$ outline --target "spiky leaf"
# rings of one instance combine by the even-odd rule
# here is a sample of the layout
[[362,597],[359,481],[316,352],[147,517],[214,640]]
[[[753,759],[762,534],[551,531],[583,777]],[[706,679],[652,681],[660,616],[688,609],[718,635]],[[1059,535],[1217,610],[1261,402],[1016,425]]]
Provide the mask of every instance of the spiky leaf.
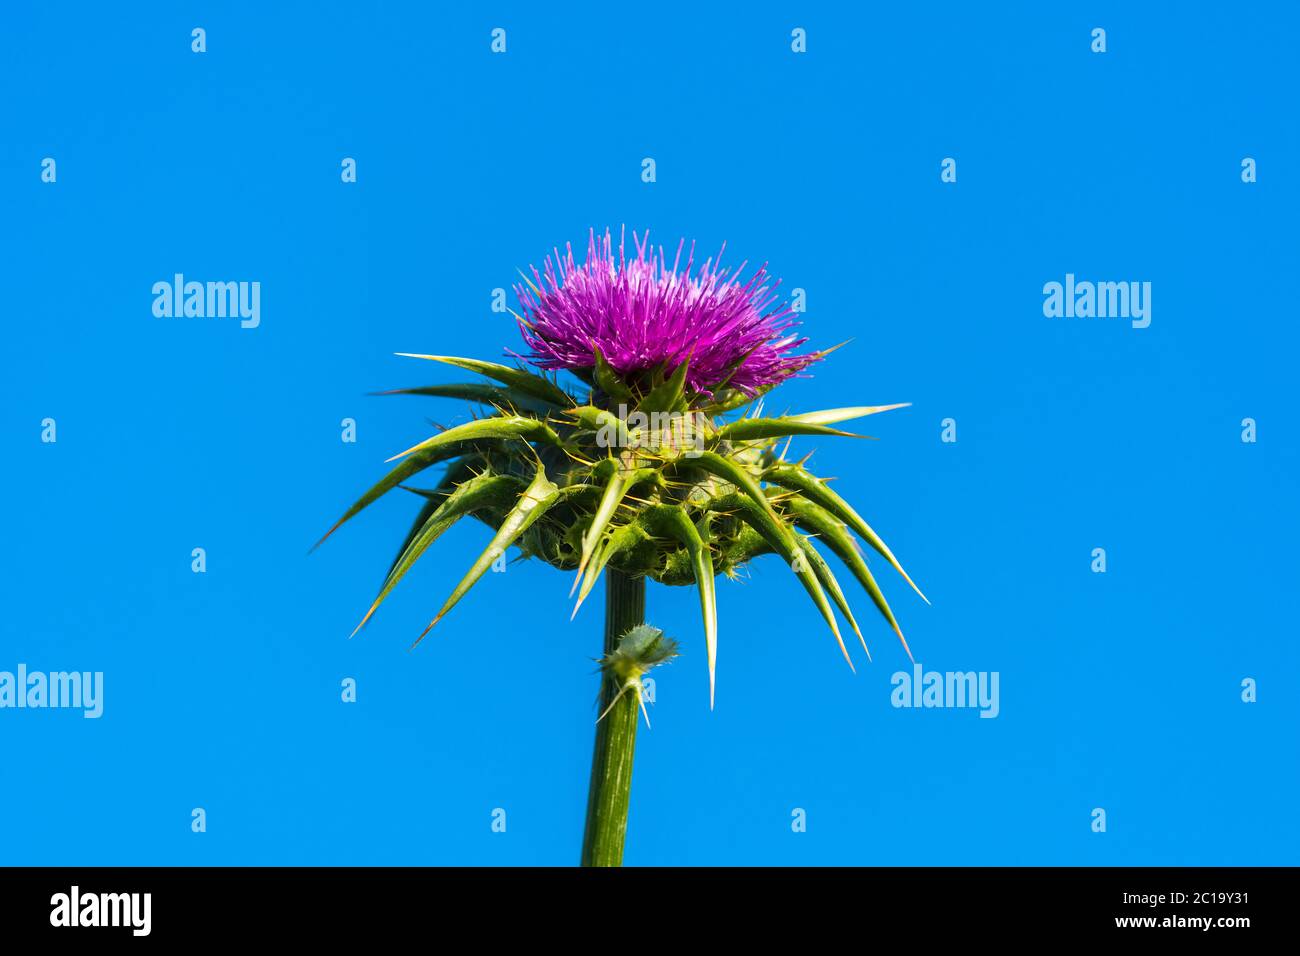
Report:
[[645,468],[628,471],[616,466],[609,478],[591,523],[582,540],[582,547],[578,571],[574,586],[576,588],[594,551],[596,545],[607,528],[623,498],[630,489],[639,482],[655,475],[654,469]]
[[475,402],[500,408],[525,410],[544,415],[556,409],[556,405],[517,389],[482,383],[454,383],[388,390],[373,394],[380,396],[403,395],[452,398]]
[[799,421],[811,424],[830,425],[857,418],[910,406],[911,402],[877,406],[861,406],[830,409],[784,416],[785,420]]
[[800,421],[793,418],[743,418],[721,427],[716,434],[715,441],[747,441],[809,435],[866,438],[872,437],[859,435],[818,424]]
[[559,488],[547,478],[544,468],[539,463],[533,480],[511,509],[505,516],[492,540],[459,583],[437,614],[417,640],[417,644],[440,619],[448,613],[516,539],[544,514],[559,497]]
[[574,618],[606,565],[612,559],[622,554],[629,552],[648,541],[650,536],[638,520],[616,528],[599,546],[588,566],[570,619]]
[[443,431],[388,459],[389,462],[412,455],[420,455],[458,441],[481,439],[517,439],[529,441],[539,441],[554,445],[561,445],[559,437],[547,424],[534,418],[522,416],[499,416],[469,422]]
[[790,511],[796,522],[806,530],[819,536],[851,571],[868,594],[879,611],[897,634],[908,656],[912,657],[911,651],[892,610],[860,552],[856,543],[840,521],[822,507],[797,496],[791,496],[781,502],[782,509]]
[[[462,432],[461,436],[445,442],[436,443],[412,453],[373,486],[344,513],[313,547],[317,547],[342,525],[376,500],[409,478],[432,465],[479,450],[484,442],[482,436],[472,437]],[[473,422],[468,425],[478,425],[483,423]]]
[[758,483],[751,473],[731,458],[722,456],[712,451],[705,451],[688,458],[689,465],[696,467],[728,482],[744,492],[758,506],[766,511],[771,521],[778,525],[782,523]]
[[600,437],[599,445],[607,451],[630,447],[634,443],[637,432],[628,430],[624,421],[610,411],[593,406],[585,405],[566,410],[565,414],[573,417],[578,427],[587,431],[597,432]]
[[484,507],[507,507],[520,493],[524,483],[513,475],[488,475],[484,474],[468,480],[457,487],[440,503],[432,499],[429,504],[435,505],[435,510],[429,514],[418,531],[403,548],[375,600],[352,634],[361,629],[396,585],[430,545],[460,518]]
[[890,563],[894,568],[924,600],[928,601],[883,541],[848,503],[824,483],[798,465],[783,462],[768,469],[764,474],[764,478],[782,486],[798,491],[801,495],[819,505],[847,524]]
[[593,371],[593,380],[596,386],[610,398],[617,401],[630,402],[634,396],[631,389],[626,385],[618,374],[608,363],[599,348],[593,345],[595,364]]
[[409,353],[395,353],[400,356],[429,360],[451,365],[481,374],[559,407],[567,407],[575,404],[572,398],[562,389],[548,379],[521,369],[487,361],[459,357]]
[[841,587],[827,563],[809,538],[796,534],[795,539],[822,586],[848,622],[860,641],[870,662],[870,652]]
[[689,359],[682,362],[665,381],[653,388],[638,404],[638,410],[649,413],[678,411],[685,407],[682,402],[683,390],[689,364]]
[[766,507],[747,494],[732,494],[715,499],[709,505],[716,510],[732,510],[758,532],[768,544],[793,570],[831,630],[846,660],[852,668],[852,663],[842,639],[839,628],[819,580],[806,561],[798,560],[802,553],[795,539],[795,532],[776,516],[766,498],[762,498]]
[[717,635],[715,577],[711,552],[702,540],[698,530],[679,506],[656,505],[646,509],[644,514],[646,523],[658,533],[675,538],[689,550],[693,566],[700,600],[705,633],[710,685],[710,708],[714,703],[716,667]]

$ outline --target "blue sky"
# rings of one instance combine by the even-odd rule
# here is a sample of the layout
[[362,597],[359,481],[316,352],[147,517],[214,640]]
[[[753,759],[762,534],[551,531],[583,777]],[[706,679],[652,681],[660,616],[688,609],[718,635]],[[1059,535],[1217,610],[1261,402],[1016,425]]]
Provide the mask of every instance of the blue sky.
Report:
[[[801,4],[557,7],[151,3],[116,12],[94,6],[24,6],[0,37],[0,181],[7,307],[0,423],[7,503],[0,669],[103,671],[105,713],[0,709],[0,864],[571,864],[578,857],[593,729],[600,602],[569,622],[568,575],[527,563],[487,577],[415,652],[406,649],[489,536],[481,525],[459,525],[430,551],[361,636],[347,641],[417,508],[410,496],[382,500],[309,557],[306,550],[397,452],[467,413],[453,403],[365,396],[376,389],[462,380],[392,353],[435,352],[496,359],[519,338],[490,295],[554,246],[620,223],[760,262],[808,295],[805,330],[815,345],[853,342],[771,399],[769,409],[914,402],[869,423],[879,442],[803,443],[888,541],[934,603],[926,607],[896,577],[880,577],[924,668],[999,673],[1000,713],[891,707],[891,675],[910,664],[881,620],[865,628],[876,661],[851,674],[790,573],[772,557],[719,588],[718,706],[711,714],[695,592],[651,585],[649,619],[682,641],[684,656],[658,673],[652,730],[639,734],[628,864],[1296,864],[1300,859],[1296,604],[1295,221],[1294,10],[1114,4],[909,5],[871,11]],[[174,276],[261,283],[261,324],[154,317],[151,286]],[[1151,282],[1152,323],[1044,317],[1043,285],[1077,279]],[[341,182],[342,158],[357,160],[357,183]],[[793,28],[807,30],[807,53],[791,52]],[[506,29],[506,53],[489,51],[494,27]],[[1242,158],[1256,160],[1258,182],[1242,183]],[[206,53],[191,52],[192,28],[206,29]],[[642,158],[655,158],[657,182],[641,182]],[[193,548],[206,549],[207,572],[191,572]],[[191,832],[192,809],[206,810],[207,832]],[[1106,53],[1091,52],[1093,28],[1106,29]]]

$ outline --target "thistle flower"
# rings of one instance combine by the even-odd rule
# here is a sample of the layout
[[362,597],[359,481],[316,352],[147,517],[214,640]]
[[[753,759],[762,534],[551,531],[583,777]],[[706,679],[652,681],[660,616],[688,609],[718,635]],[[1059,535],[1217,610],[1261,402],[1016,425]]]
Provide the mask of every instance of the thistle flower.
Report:
[[[804,436],[854,436],[831,426],[904,406],[853,406],[793,415],[727,417],[828,352],[799,354],[793,319],[761,267],[746,282],[709,260],[695,273],[693,247],[681,269],[681,244],[672,266],[634,235],[636,258],[626,259],[621,239],[616,261],[608,231],[599,240],[592,232],[585,265],[558,254],[518,292],[522,313],[517,317],[534,366],[574,373],[580,384],[566,388],[549,376],[506,364],[440,355],[411,355],[479,374],[489,380],[398,389],[388,393],[464,399],[491,410],[491,414],[429,436],[393,458],[401,461],[336,521],[327,536],[387,492],[400,487],[420,497],[423,504],[359,630],[425,551],[455,522],[472,515],[492,529],[492,539],[425,628],[426,635],[511,546],[562,570],[574,572],[575,614],[603,573],[607,595],[602,687],[583,862],[615,866],[622,858],[639,694],[629,694],[629,654],[671,654],[676,644],[658,642],[658,629],[642,629],[646,580],[698,589],[711,704],[714,700],[718,635],[714,578],[731,577],[759,555],[775,554],[789,566],[852,667],[834,608],[868,649],[845,594],[817,544],[838,556],[907,649],[901,630],[854,537],[860,538],[916,589],[891,550],[849,503],[787,453],[793,439]],[[447,469],[433,488],[409,488],[406,481],[440,463]]]
[[518,318],[522,335],[533,352],[526,358],[541,369],[579,371],[596,368],[598,353],[623,380],[635,381],[659,368],[673,369],[690,360],[685,389],[707,396],[725,384],[751,395],[801,371],[822,355],[791,353],[807,341],[791,331],[798,325],[788,304],[777,300],[778,281],[768,286],[766,264],[742,283],[743,262],[734,275],[720,265],[725,242],[716,259],[707,259],[695,274],[695,246],[692,241],[683,264],[684,239],[680,241],[670,269],[662,249],[650,250],[648,229],[643,238],[632,233],[637,255],[627,259],[623,234],[615,252],[608,229],[600,238],[591,230],[585,264],[576,266],[571,245],[546,258],[542,272],[532,267],[533,280],[514,286],[523,312]]

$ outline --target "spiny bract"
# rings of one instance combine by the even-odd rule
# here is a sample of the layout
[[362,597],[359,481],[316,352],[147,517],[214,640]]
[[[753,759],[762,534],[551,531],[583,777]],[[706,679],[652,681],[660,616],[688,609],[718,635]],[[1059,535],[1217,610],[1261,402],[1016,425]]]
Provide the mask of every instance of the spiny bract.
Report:
[[[381,496],[434,464],[447,464],[445,475],[432,489],[407,488],[425,501],[360,629],[424,551],[461,517],[475,516],[495,534],[420,637],[448,612],[511,545],[562,570],[575,571],[576,611],[607,567],[669,585],[694,585],[699,591],[713,700],[717,645],[714,580],[763,554],[776,553],[793,570],[849,660],[832,603],[867,647],[844,593],[813,539],[825,545],[847,566],[907,648],[901,631],[852,534],[859,536],[914,587],[894,555],[856,510],[799,462],[785,459],[790,439],[799,436],[849,436],[831,425],[904,406],[861,406],[762,418],[760,397],[777,383],[828,353],[791,357],[788,310],[761,311],[770,299],[759,275],[744,285],[707,265],[698,277],[644,266],[644,246],[634,262],[614,266],[607,237],[582,270],[566,267],[565,280],[523,296],[525,337],[548,368],[560,362],[583,383],[576,393],[521,367],[450,356],[412,355],[479,374],[492,381],[434,385],[382,393],[465,399],[492,413],[439,432],[391,459],[401,462],[349,509],[325,537]],[[621,352],[618,367],[606,359],[600,344],[615,348],[631,328],[656,327],[656,322],[673,333]],[[728,353],[727,329],[744,331],[740,350]],[[695,351],[708,356],[705,374],[694,373]],[[533,322],[544,304],[551,322]],[[707,339],[689,335],[692,328],[706,330]],[[726,420],[749,405],[751,415]]]

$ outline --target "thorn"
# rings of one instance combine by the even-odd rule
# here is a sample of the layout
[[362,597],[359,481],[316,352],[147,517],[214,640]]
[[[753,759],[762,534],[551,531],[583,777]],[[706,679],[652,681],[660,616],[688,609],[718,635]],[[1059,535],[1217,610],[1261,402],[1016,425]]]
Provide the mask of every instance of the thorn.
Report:
[[835,637],[845,659],[852,671],[856,672],[850,656],[844,643],[837,623],[833,615],[827,616],[827,621]]
[[906,640],[896,622],[893,627],[900,639],[911,663],[915,664],[915,660]]
[[647,725],[647,729],[651,729],[651,725],[643,694],[638,681],[637,693],[637,697],[640,708],[644,716]]
[[571,614],[570,620],[573,621],[576,617],[578,611],[584,602],[586,598],[590,593],[590,589],[586,589],[580,593],[576,604]]
[[415,641],[408,650],[413,650],[424,638],[434,626],[438,623],[442,616],[443,616],[441,611],[430,623]]
[[422,442],[385,460],[385,464],[404,457],[412,453],[417,448],[425,442]]
[[378,606],[378,600],[371,607],[361,621],[354,629],[349,636],[349,640],[358,633],[374,613]]
[[625,684],[598,718],[596,722],[599,723],[613,708],[625,693],[629,685]]
[[822,358],[847,345],[854,341],[852,337],[817,353]]
[[900,564],[899,570],[903,577],[922,599],[926,604],[932,606],[930,601],[913,581],[907,573],[903,571]]
[[855,625],[855,629],[865,652],[868,658],[869,663],[873,663],[873,659],[870,652],[867,644],[860,630]]

